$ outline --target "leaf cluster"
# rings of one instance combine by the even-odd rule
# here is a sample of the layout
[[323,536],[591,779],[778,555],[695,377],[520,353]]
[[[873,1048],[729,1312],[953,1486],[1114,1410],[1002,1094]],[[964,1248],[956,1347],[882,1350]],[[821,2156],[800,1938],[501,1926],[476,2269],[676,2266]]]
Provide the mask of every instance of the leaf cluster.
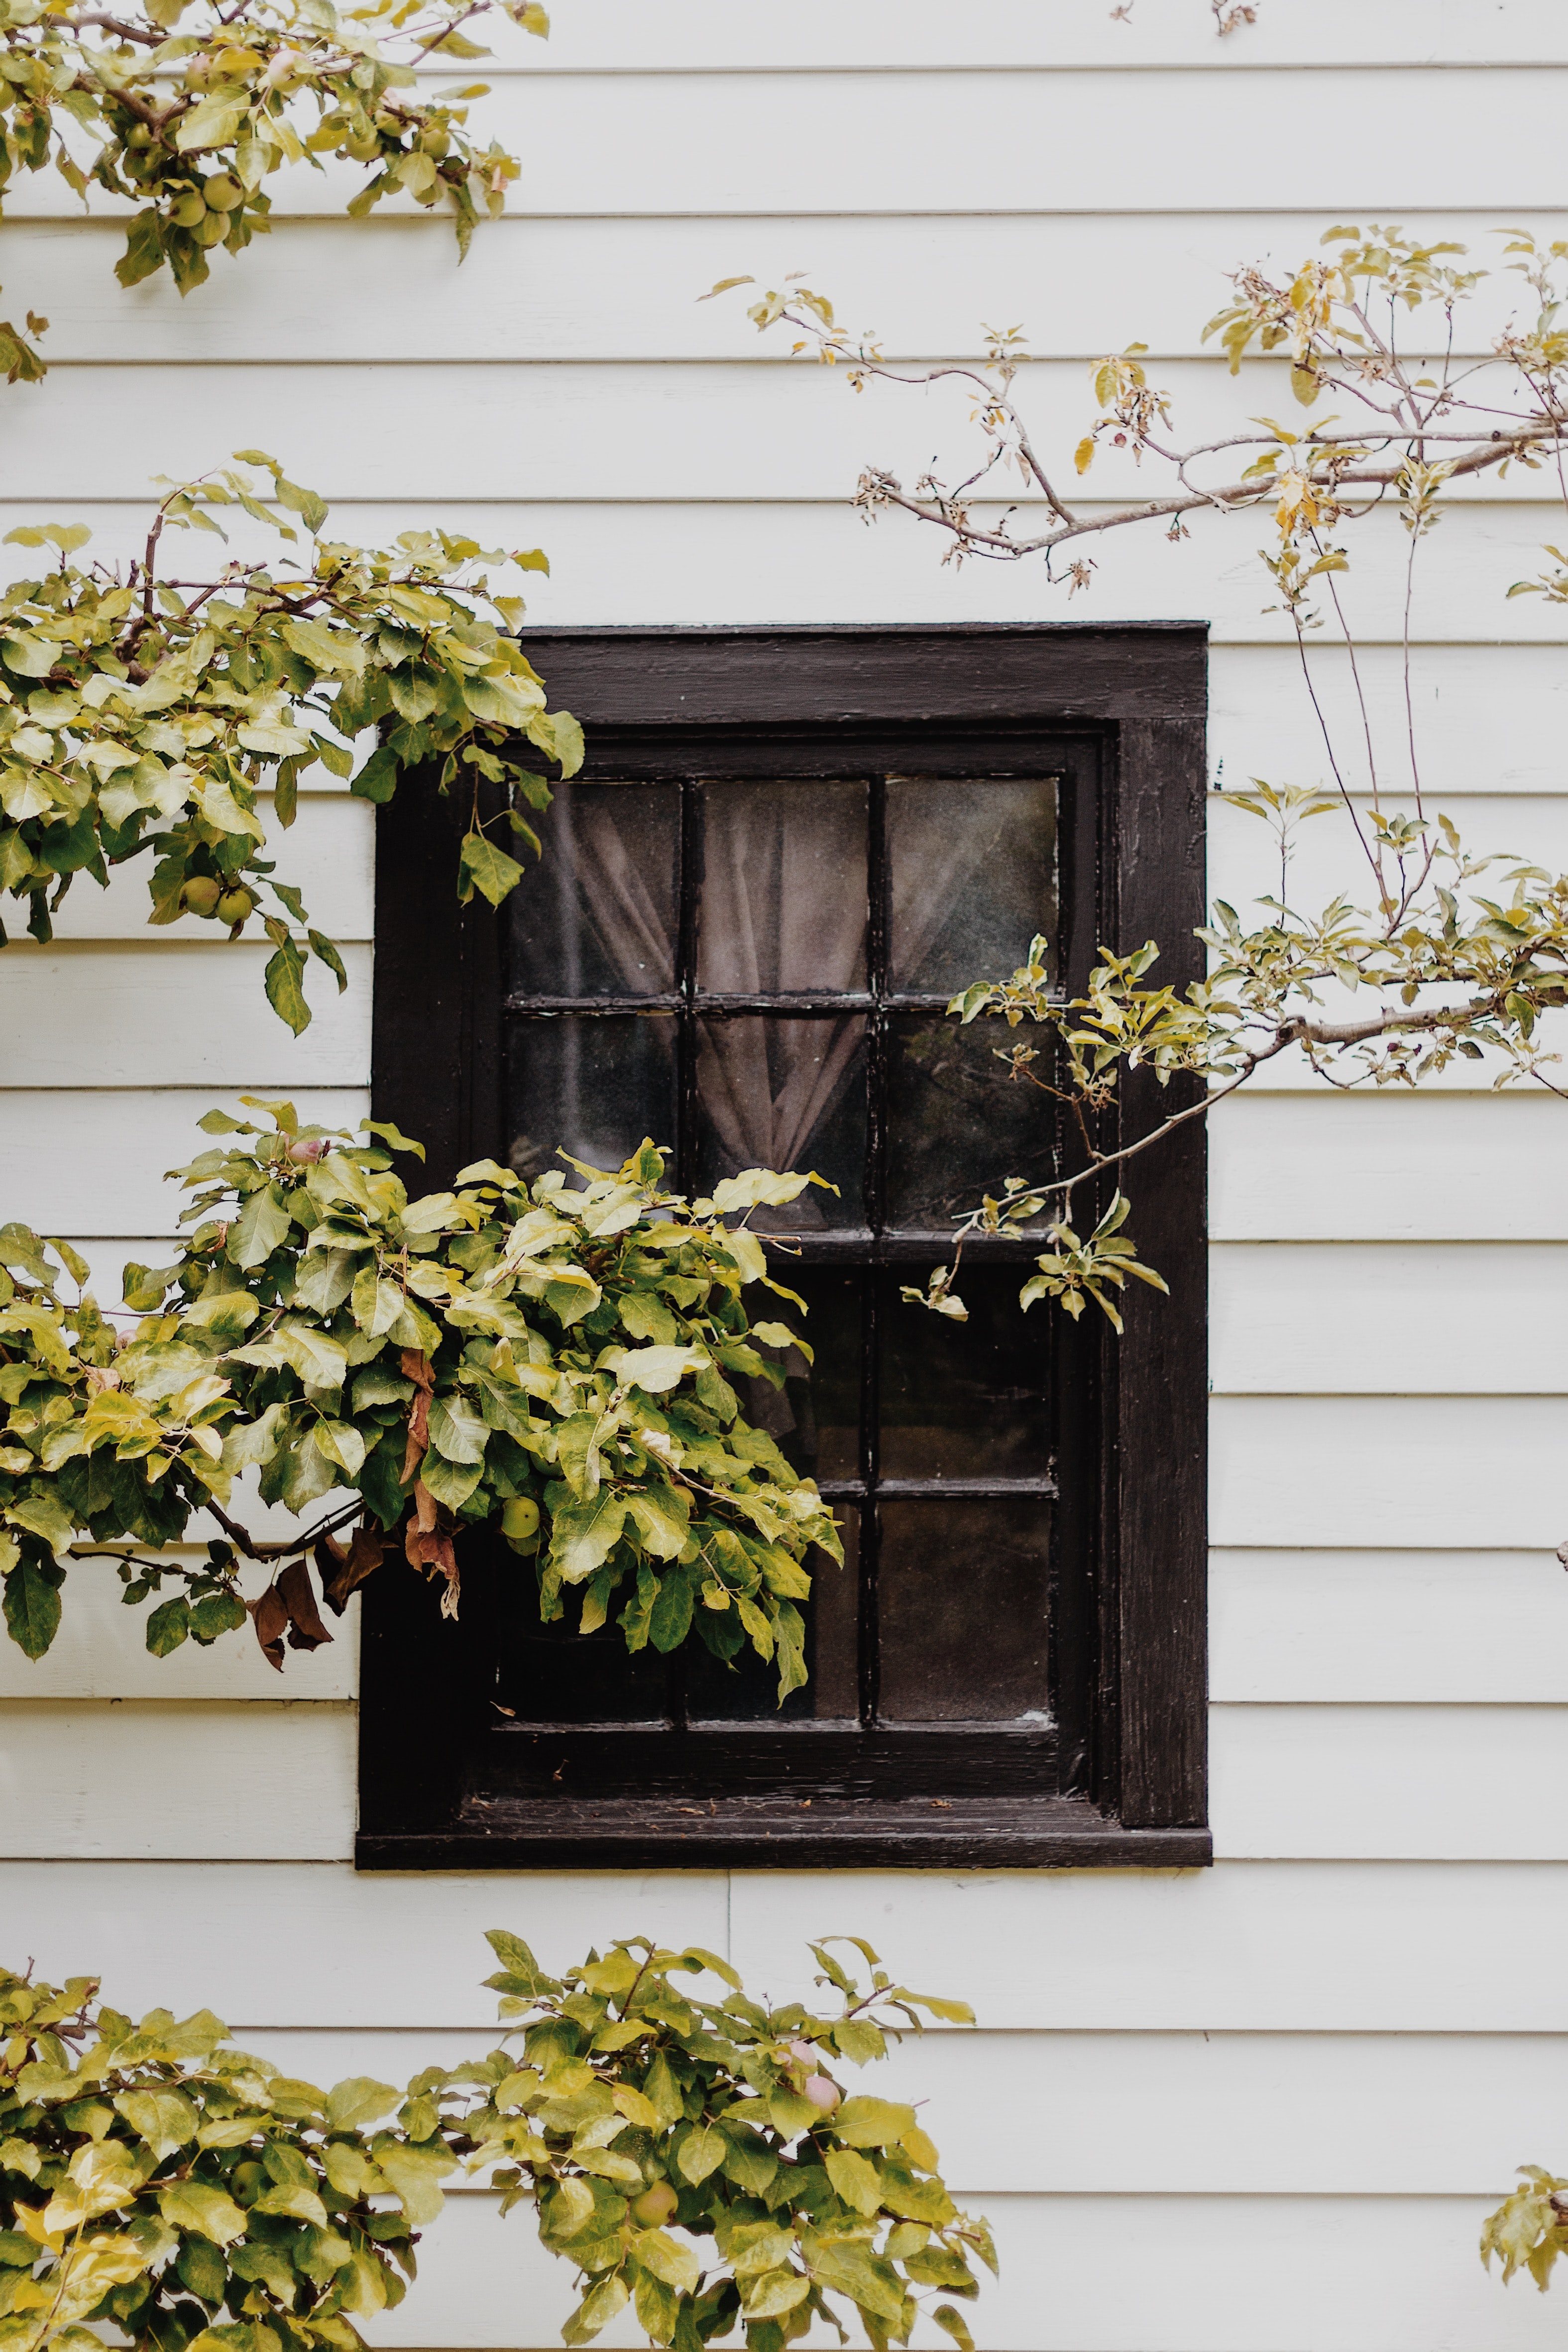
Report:
[[546,34],[549,21],[536,0],[383,0],[342,12],[328,0],[241,0],[222,8],[194,0],[132,0],[118,14],[30,0],[0,0],[0,201],[16,173],[54,168],[80,197],[92,186],[138,204],[115,274],[127,288],[167,267],[183,295],[207,278],[215,249],[237,254],[271,226],[265,182],[285,163],[321,167],[325,156],[361,166],[369,177],[347,210],[359,216],[394,193],[449,209],[462,251],[479,222],[500,214],[519,162],[493,142],[482,150],[468,130],[468,101],[487,93],[483,83],[426,98],[418,92],[416,67],[487,55],[459,26],[495,9],[529,32]]
[[[988,2226],[958,2212],[941,2178],[938,2153],[910,2105],[841,2092],[843,2068],[882,2058],[901,2024],[920,2029],[919,2011],[957,2023],[973,2022],[963,2004],[918,1995],[892,1983],[869,1945],[850,1937],[870,1970],[866,1989],[822,1943],[811,1946],[842,2006],[836,2018],[752,2000],[727,1963],[699,1948],[677,1952],[634,1937],[553,1980],[517,1937],[489,1935],[503,1969],[487,1980],[502,1994],[500,2015],[523,2045],[447,2078],[458,2096],[470,2169],[489,2168],[507,2208],[531,2199],[544,2245],[575,2265],[585,2291],[563,2336],[568,2345],[587,2342],[629,2304],[652,2343],[693,2352],[742,2328],[748,2352],[778,2352],[824,2320],[846,2341],[841,2312],[858,2319],[873,2347],[908,2343],[924,2295],[975,2296],[974,2261],[996,2269]],[[930,2315],[965,2352],[973,2352],[969,2331],[954,2305],[943,2301]],[[703,1998],[673,1979],[709,1972],[731,1989],[721,1999]]]
[[[750,1319],[742,1293],[754,1284],[801,1307],[770,1276],[746,1213],[795,1199],[811,1179],[748,1171],[692,1203],[664,1190],[664,1155],[648,1141],[614,1175],[576,1163],[584,1190],[553,1171],[529,1187],[491,1160],[461,1171],[453,1188],[412,1199],[392,1166],[393,1150],[420,1151],[394,1129],[366,1122],[367,1140],[300,1123],[290,1103],[264,1104],[270,1129],[211,1111],[201,1124],[222,1141],[182,1171],[193,1231],[169,1266],[126,1268],[126,1304],[142,1317],[132,1335],[113,1335],[89,1296],[62,1306],[35,1236],[9,1228],[14,1297],[0,1317],[0,1525],[14,1638],[39,1655],[58,1621],[58,1590],[77,1534],[169,1545],[205,1505],[253,1559],[314,1549],[327,1601],[339,1611],[394,1538],[456,1612],[464,1534],[496,1528],[536,1580],[542,1617],[555,1621],[576,1591],[580,1630],[597,1629],[615,1604],[628,1649],[673,1650],[693,1632],[726,1662],[748,1645],[777,1666],[780,1699],[805,1680],[803,1618],[812,1547],[843,1560],[836,1525],[816,1490],[743,1415],[734,1382],[780,1386],[786,1350],[805,1345],[786,1323]],[[297,1546],[255,1547],[222,1509],[242,1474],[256,1472],[262,1498],[299,1514],[334,1496],[338,1504]],[[329,1637],[299,1563],[256,1603],[256,1629],[268,1655]],[[179,1595],[157,1613],[148,1645],[205,1634],[215,1609]],[[153,1570],[140,1568],[126,1597],[143,1598]],[[346,1551],[331,1536],[363,1513]]]
[[1518,2270],[1525,2269],[1543,2294],[1559,2254],[1568,2246],[1568,2181],[1531,2165],[1518,2168],[1524,2180],[1484,2221],[1479,2244],[1483,2266],[1489,2270],[1494,2254],[1500,2259],[1504,2284],[1509,2284]]
[[[322,537],[329,509],[262,451],[237,453],[265,478],[231,468],[166,488],[141,557],[126,570],[71,561],[90,535],[85,526],[22,526],[7,541],[58,550],[58,565],[0,593],[0,890],[28,903],[30,935],[47,941],[53,912],[81,872],[106,887],[110,867],[148,856],[152,924],[195,914],[240,937],[254,916],[272,946],[265,983],[271,1005],[296,1033],[310,1022],[302,973],[313,956],[347,984],[338,950],[310,922],[300,890],[266,856],[260,798],[269,791],[281,825],[293,824],[300,773],[319,761],[361,796],[384,803],[407,771],[421,768],[471,805],[458,884],[500,902],[523,872],[489,836],[503,821],[540,847],[518,803],[541,808],[551,799],[539,755],[573,775],[583,761],[582,732],[569,714],[547,711],[545,688],[512,635],[522,601],[495,591],[476,562],[547,569],[537,550],[509,556],[443,531],[405,531],[392,547],[369,549]],[[206,581],[168,581],[157,569],[167,530],[225,534],[217,515],[237,511],[295,542],[294,514],[311,541],[309,557],[272,566],[233,561]],[[376,746],[356,770],[353,742],[369,730]],[[481,789],[500,800],[500,814],[480,815]]]
[[369,2079],[344,2082],[327,2093],[232,2046],[226,2025],[207,2010],[182,2021],[159,2009],[139,2021],[96,2003],[97,1979],[74,1978],[60,1990],[0,1969],[0,2347],[6,2352],[97,2352],[105,2326],[153,2352],[358,2352],[358,2323],[400,2302],[415,2269],[415,2227],[440,2210],[439,2181],[457,2161],[432,2130],[428,2106]]
[[[1022,1233],[1047,1213],[1057,1220],[1020,1303],[1056,1297],[1075,1318],[1089,1297],[1121,1328],[1114,1297],[1129,1277],[1164,1288],[1122,1229],[1130,1209],[1119,1188],[1087,1240],[1065,1221],[1074,1192],[1154,1144],[1241,1085],[1283,1051],[1299,1048],[1314,1075],[1337,1087],[1414,1086],[1461,1059],[1496,1058],[1495,1087],[1527,1078],[1552,1084],[1541,1020],[1568,1003],[1568,877],[1500,857],[1470,857],[1451,821],[1375,809],[1357,826],[1378,899],[1371,908],[1341,895],[1317,916],[1300,916],[1286,898],[1288,867],[1299,825],[1342,804],[1321,793],[1258,782],[1224,801],[1269,825],[1280,847],[1280,894],[1258,899],[1250,924],[1223,899],[1197,936],[1211,952],[1206,976],[1177,991],[1152,980],[1160,950],[1152,940],[1123,955],[1102,947],[1083,994],[1068,999],[1052,982],[1047,941],[1037,937],[1025,961],[1005,981],[976,982],[952,999],[947,1011],[965,1024],[985,1016],[1048,1033],[1047,1055],[1023,1042],[995,1051],[1010,1082],[1031,1085],[1068,1112],[1081,1162],[1074,1174],[1034,1185],[1014,1175],[963,1218],[958,1234]],[[1199,1081],[1205,1092],[1123,1145],[1103,1144],[1100,1121],[1115,1108],[1123,1071],[1149,1069],[1163,1089],[1178,1076]],[[957,1320],[964,1315],[951,1265],[903,1297]]]
[[[756,2003],[721,1958],[627,1937],[554,1979],[517,1936],[493,1931],[503,2041],[483,2058],[417,2074],[405,2090],[360,2076],[325,2092],[232,2046],[224,2024],[207,2010],[182,2021],[160,2009],[139,2021],[96,2003],[97,1979],[79,1977],[58,1989],[0,1972],[0,2352],[93,2352],[105,2325],[152,2352],[359,2352],[359,2325],[402,2300],[419,2231],[441,2216],[445,2182],[459,2168],[501,2190],[501,2212],[529,2204],[547,2248],[574,2264],[585,2289],[563,2340],[585,2343],[629,2303],[650,2341],[690,2352],[742,2330],[748,2352],[780,2352],[820,2317],[846,2341],[842,2313],[859,2320],[874,2347],[908,2343],[924,2298],[977,2295],[974,2262],[997,2268],[988,2225],[956,2210],[913,2105],[842,2093],[843,2068],[878,2060],[921,2015],[972,2025],[968,2007],[894,1985],[869,1945],[851,1937],[870,1974],[865,1988],[822,1942],[811,1947],[841,2005],[837,2017]],[[930,2315],[964,2352],[973,2340],[954,2303],[940,2302]],[[676,1976],[720,1980],[719,1998],[675,1982]]]

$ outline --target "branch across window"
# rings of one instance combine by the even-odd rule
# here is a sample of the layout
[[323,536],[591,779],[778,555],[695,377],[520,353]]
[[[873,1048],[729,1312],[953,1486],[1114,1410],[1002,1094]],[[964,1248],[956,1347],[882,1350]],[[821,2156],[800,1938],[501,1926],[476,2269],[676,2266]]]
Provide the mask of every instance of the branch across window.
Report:
[[[1126,1820],[1122,1685],[1158,1686],[1192,1717],[1192,1658],[1127,1658],[1122,1494],[1130,1355],[1016,1303],[1040,1237],[992,1241],[965,1256],[963,1327],[901,1300],[951,1246],[952,1220],[1005,1175],[1060,1169],[1074,1148],[1039,1089],[1005,1080],[994,1024],[962,1029],[944,1012],[957,988],[1011,969],[1037,932],[1069,989],[1115,909],[1125,855],[1118,728],[1025,708],[1001,717],[899,708],[911,632],[874,637],[881,709],[770,724],[765,711],[691,724],[692,682],[711,688],[735,639],[644,637],[656,677],[625,718],[590,649],[630,651],[620,633],[569,640],[574,708],[608,697],[584,778],[560,791],[542,827],[543,860],[497,918],[472,910],[436,960],[467,1046],[451,1087],[451,1153],[494,1152],[531,1181],[567,1155],[613,1169],[647,1135],[670,1152],[674,1188],[694,1195],[748,1167],[813,1169],[832,1186],[755,1216],[775,1279],[801,1297],[803,1348],[773,1351],[784,1385],[752,1381],[744,1410],[829,1496],[845,1529],[846,1566],[815,1558],[805,1685],[776,1708],[773,1677],[718,1616],[679,1653],[627,1654],[618,1629],[541,1623],[532,1569],[504,1553],[465,1577],[464,1621],[455,1636],[427,1625],[420,1590],[378,1580],[367,1610],[362,1864],[449,1860],[763,1861],[1205,1859],[1207,1845],[1186,1751],[1144,1821]],[[434,1015],[399,1003],[384,943],[435,836],[388,812],[379,850],[377,1111],[413,1116],[401,1064]],[[433,1639],[449,1762],[431,1780],[395,1757],[395,1711],[416,1679],[429,1698]],[[1201,1243],[1201,1152],[1173,1155],[1171,1223],[1190,1265]],[[1159,1341],[1170,1376],[1201,1376],[1202,1317],[1178,1287]],[[1138,1573],[1186,1600],[1202,1507]],[[1164,668],[1190,695],[1194,646],[1163,645]],[[1202,1462],[1166,1463],[1168,1493],[1187,1493]],[[1013,653],[1078,633],[1006,631]],[[1164,877],[1191,929],[1181,865]],[[1170,769],[1190,801],[1186,739]]]

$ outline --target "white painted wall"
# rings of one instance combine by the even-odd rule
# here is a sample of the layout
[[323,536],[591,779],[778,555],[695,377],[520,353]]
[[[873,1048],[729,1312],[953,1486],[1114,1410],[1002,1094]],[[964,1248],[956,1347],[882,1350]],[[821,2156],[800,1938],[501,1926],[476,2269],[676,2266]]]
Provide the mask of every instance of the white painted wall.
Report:
[[[705,1941],[782,1996],[807,1932],[858,1929],[920,1981],[973,1999],[983,2028],[904,2053],[960,2187],[994,2214],[1006,2261],[975,2329],[989,2352],[1501,2352],[1561,2341],[1558,2304],[1482,2278],[1473,2236],[1517,2159],[1568,2160],[1560,1959],[1567,1864],[1568,1586],[1550,1550],[1568,1525],[1560,1273],[1568,1235],[1568,1114],[1555,1102],[1445,1087],[1421,1100],[1325,1098],[1289,1071],[1218,1116],[1214,1135],[1214,1870],[1192,1874],[353,1876],[353,1631],[279,1681],[243,1648],[151,1663],[109,1591],[37,1669],[0,1649],[0,1930],[52,1974],[100,1968],[121,2004],[212,2002],[254,2042],[313,2076],[413,2065],[485,2033],[483,1927],[510,1923],[557,1962],[618,1931]],[[50,311],[49,383],[6,395],[0,491],[7,520],[79,514],[109,551],[131,543],[143,483],[260,439],[363,534],[437,518],[552,554],[535,616],[570,623],[1054,618],[1067,611],[1035,570],[943,569],[914,527],[861,530],[842,497],[866,459],[908,465],[956,440],[963,405],[866,395],[757,343],[736,304],[694,302],[718,276],[804,268],[897,356],[975,352],[979,320],[1027,325],[1037,413],[1065,424],[1086,411],[1085,360],[1138,336],[1195,420],[1226,391],[1196,340],[1235,264],[1304,253],[1329,219],[1408,217],[1481,247],[1517,220],[1561,235],[1568,19],[1554,0],[1261,0],[1259,25],[1217,41],[1203,0],[1139,0],[1125,24],[1100,0],[808,0],[787,10],[722,0],[562,0],[553,43],[507,47],[491,110],[526,159],[515,210],[457,270],[446,230],[412,215],[345,225],[331,177],[283,182],[276,232],[183,305],[163,281],[119,294],[108,203],[84,216],[44,179],[20,188],[0,241],[6,299]],[[369,811],[326,792],[308,798],[282,855],[346,949],[353,987],[295,1045],[263,1007],[253,951],[142,926],[135,878],[73,891],[55,948],[13,947],[0,963],[0,1212],[72,1236],[108,1274],[171,1230],[171,1166],[208,1104],[285,1086],[310,1116],[353,1121],[366,1107],[371,918]],[[1434,775],[1467,830],[1568,863],[1562,614],[1500,594],[1551,530],[1524,475],[1470,497],[1444,530],[1418,608],[1417,690]],[[1214,755],[1226,773],[1314,778],[1321,765],[1243,525],[1108,543],[1081,618],[1204,614],[1214,623]],[[430,2350],[551,2344],[570,2282],[474,2193],[426,2244],[422,2283],[377,2340]],[[1356,541],[1373,703],[1389,709],[1397,682],[1387,599],[1399,534],[1374,526]],[[1236,821],[1215,827],[1215,887],[1261,887]],[[1247,408],[1275,407],[1279,371],[1247,374]],[[1001,2104],[995,2129],[976,2129],[975,2092]]]

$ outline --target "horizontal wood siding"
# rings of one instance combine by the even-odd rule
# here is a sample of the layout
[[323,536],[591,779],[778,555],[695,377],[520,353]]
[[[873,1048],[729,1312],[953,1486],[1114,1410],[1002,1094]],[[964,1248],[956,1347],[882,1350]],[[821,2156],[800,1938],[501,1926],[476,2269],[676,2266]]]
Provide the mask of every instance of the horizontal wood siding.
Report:
[[[982,2021],[899,2054],[964,2194],[993,2215],[1005,2265],[974,2318],[981,2352],[1527,2352],[1561,2340],[1558,2302],[1482,2276],[1474,2233],[1516,2161],[1568,2162],[1558,1958],[1568,1882],[1568,1580],[1552,1553],[1568,1528],[1563,1293],[1568,1236],[1568,1109],[1468,1069],[1419,1097],[1328,1096],[1284,1063],[1212,1125],[1211,1871],[353,1874],[356,1612],[279,1678],[247,1643],[150,1660],[108,1562],[76,1570],[68,1631],[42,1666],[0,1652],[0,1941],[51,1975],[100,1968],[124,2006],[213,2004],[252,2045],[313,2076],[415,2066],[489,2036],[487,1926],[510,1925],[556,1964],[632,1931],[715,1948],[776,1998],[812,1998],[806,1933],[858,1931],[921,1984],[972,1999]],[[48,383],[8,394],[0,478],[5,521],[84,519],[107,559],[137,544],[147,475],[194,469],[256,440],[330,498],[345,535],[438,522],[552,555],[529,612],[547,626],[1201,619],[1211,625],[1210,776],[1321,782],[1327,768],[1247,523],[1105,541],[1089,595],[1068,600],[1033,567],[941,566],[931,534],[847,510],[858,468],[959,457],[969,396],[849,391],[700,292],[722,275],[802,270],[899,358],[973,357],[984,320],[1023,323],[1037,358],[1022,385],[1047,438],[1082,430],[1093,359],[1138,337],[1186,420],[1290,409],[1273,360],[1230,383],[1198,338],[1241,262],[1294,263],[1331,220],[1405,219],[1495,257],[1501,227],[1568,235],[1561,167],[1568,22],[1557,0],[1260,1],[1258,24],[1219,40],[1203,1],[1002,1],[852,0],[782,14],[715,0],[562,0],[551,47],[508,37],[478,112],[525,157],[514,213],[457,268],[448,230],[403,205],[348,225],[338,172],[278,181],[276,233],[183,303],[162,280],[118,294],[116,208],[24,174],[0,236],[6,299],[50,312]],[[312,976],[313,1026],[295,1043],[262,1003],[258,950],[194,923],[146,929],[142,869],[71,890],[53,945],[0,955],[0,1212],[78,1241],[104,1284],[167,1244],[205,1108],[286,1091],[305,1117],[350,1127],[368,1113],[373,941],[372,813],[322,779],[275,853],[345,950],[351,992]],[[1563,611],[1503,593],[1562,530],[1525,473],[1461,500],[1439,533],[1415,611],[1415,701],[1434,793],[1473,845],[1568,861]],[[391,2352],[499,2352],[554,2343],[571,2281],[479,2189],[423,2239],[418,2289],[370,2334]],[[1358,528],[1346,593],[1367,639],[1361,680],[1383,740],[1400,719],[1397,520]],[[1275,885],[1262,839],[1220,806],[1210,827],[1212,887],[1239,900]],[[1306,829],[1294,895],[1328,895],[1348,869],[1338,820]],[[1348,669],[1325,652],[1320,692],[1340,727],[1354,718]],[[1479,352],[1519,299],[1500,276],[1470,331]],[[1103,506],[1137,487],[1103,455],[1085,486]],[[382,950],[411,970],[412,932]]]

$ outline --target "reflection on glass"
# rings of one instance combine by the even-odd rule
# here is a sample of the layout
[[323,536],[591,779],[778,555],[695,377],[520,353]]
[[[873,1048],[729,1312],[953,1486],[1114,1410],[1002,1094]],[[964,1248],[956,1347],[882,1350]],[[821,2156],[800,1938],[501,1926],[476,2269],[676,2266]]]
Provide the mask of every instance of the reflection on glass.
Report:
[[887,1722],[1044,1722],[1048,1720],[1047,1646],[1049,1506],[1032,1497],[1016,1500],[900,1499],[882,1503],[879,1601],[880,1633],[879,1713]]
[[[695,1625],[686,1658],[688,1718],[693,1727],[740,1723],[854,1722],[858,1717],[857,1628],[858,1624],[857,1514],[839,1510],[847,1562],[842,1568],[825,1553],[813,1549],[805,1563],[813,1580],[812,1596],[799,1606],[805,1623],[807,1683],[778,1705],[776,1666],[761,1659],[749,1645],[737,1649],[729,1662],[712,1654]],[[730,1612],[719,1615],[720,1626]]]
[[557,785],[551,809],[530,818],[542,843],[542,862],[507,902],[510,930],[510,990],[517,993],[554,997],[668,993],[674,989],[679,818],[678,786],[567,783]]
[[861,990],[866,984],[867,866],[867,786],[862,782],[710,782],[703,791],[703,853],[697,983],[703,992],[735,994]]
[[858,1453],[862,1313],[860,1272],[805,1266],[785,1258],[773,1264],[773,1277],[806,1300],[806,1317],[787,1301],[772,1299],[752,1307],[752,1315],[796,1331],[814,1352],[812,1363],[799,1348],[784,1349],[752,1340],[760,1352],[783,1368],[786,1378],[782,1391],[759,1375],[738,1381],[743,1410],[753,1424],[766,1431],[799,1474],[821,1481],[858,1476]]
[[957,1286],[969,1310],[968,1323],[960,1326],[899,1299],[900,1276],[881,1276],[878,1327],[880,1342],[880,1475],[889,1478],[1043,1476],[1049,1471],[1047,1319],[1038,1308],[1027,1318],[1019,1311],[1017,1292],[1030,1267],[979,1267],[965,1264]]
[[[562,1168],[559,1149],[605,1171],[618,1168],[645,1138],[673,1150],[675,1133],[674,1015],[514,1017],[508,1032],[506,1102],[511,1167],[529,1182],[551,1168]],[[567,1170],[568,1184],[578,1188],[585,1180]]]
[[1004,978],[1022,962],[1035,933],[1054,939],[1057,927],[1057,780],[991,779],[973,782],[895,777],[888,782],[888,837],[891,877],[890,979],[898,992],[955,992],[977,980]]
[[1056,1148],[1055,1106],[1049,1097],[1026,1080],[1013,1081],[994,1052],[1026,1037],[1041,1047],[1041,1065],[1047,1068],[1048,1034],[1043,1030],[1013,1031],[998,1021],[979,1020],[967,1029],[940,1016],[896,1016],[889,1025],[888,1076],[889,1130],[886,1217],[890,1227],[941,1231],[1013,1172],[1030,1181],[1047,1179],[1054,1173]]
[[698,1184],[705,1192],[721,1178],[752,1168],[816,1172],[840,1188],[837,1196],[814,1185],[785,1208],[756,1212],[751,1222],[760,1230],[792,1232],[864,1223],[863,1175],[866,1138],[865,1022],[860,1016],[779,1018],[710,1016],[699,1022],[697,1064],[700,1119]]

